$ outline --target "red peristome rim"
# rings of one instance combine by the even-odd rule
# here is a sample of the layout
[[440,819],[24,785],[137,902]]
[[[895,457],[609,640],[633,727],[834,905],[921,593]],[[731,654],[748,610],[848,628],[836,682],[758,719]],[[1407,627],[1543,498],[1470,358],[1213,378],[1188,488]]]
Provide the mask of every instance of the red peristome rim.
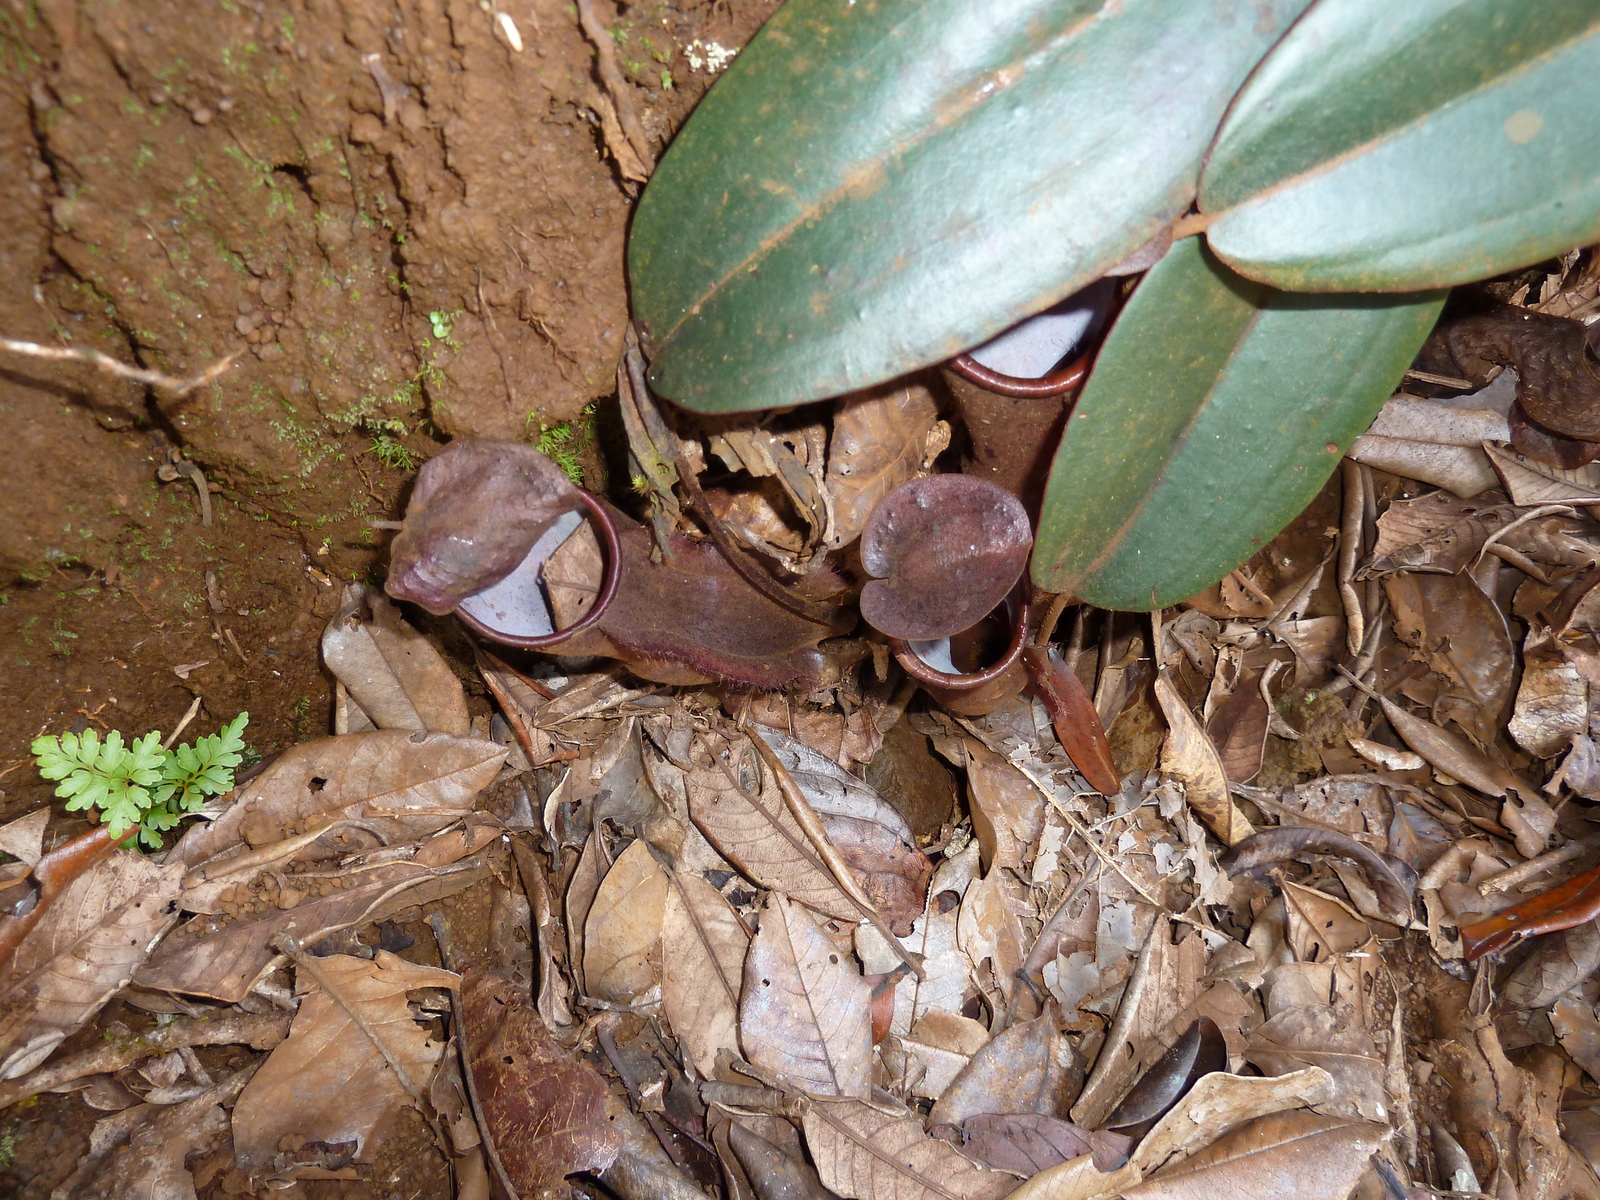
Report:
[[572,625],[542,636],[523,636],[508,634],[496,630],[458,609],[454,615],[471,630],[490,641],[519,648],[539,650],[557,646],[594,625],[605,612],[617,592],[621,573],[621,554],[620,537],[614,520],[599,500],[585,489],[577,488],[577,494],[598,527],[605,545],[606,567],[599,594],[588,612]]
[[991,392],[1018,398],[1046,398],[1062,395],[1079,386],[1087,376],[1092,357],[1092,351],[1082,355],[1058,372],[1034,379],[1010,376],[995,371],[981,364],[967,352],[948,360],[946,366],[964,379]]
[[968,690],[982,686],[998,678],[1018,660],[1026,642],[1031,612],[1029,599],[1024,588],[1014,601],[1011,596],[1001,604],[1016,607],[1013,637],[1005,653],[995,663],[981,671],[964,674],[950,674],[933,669],[917,655],[906,639],[889,637],[889,646],[905,672],[923,684],[955,690]]

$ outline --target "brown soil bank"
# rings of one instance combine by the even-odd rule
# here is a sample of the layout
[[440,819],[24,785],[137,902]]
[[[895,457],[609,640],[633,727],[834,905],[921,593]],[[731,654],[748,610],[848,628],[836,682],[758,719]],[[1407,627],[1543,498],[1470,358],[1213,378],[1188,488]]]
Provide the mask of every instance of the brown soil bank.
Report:
[[[264,751],[324,728],[327,690],[315,643],[338,580],[372,575],[379,541],[368,522],[397,516],[416,463],[457,434],[534,438],[610,393],[627,311],[623,256],[632,193],[606,148],[617,119],[572,4],[553,0],[0,0],[0,337],[96,348],[120,360],[182,377],[236,354],[219,381],[176,400],[83,367],[0,354],[0,790],[0,815],[47,800],[25,759],[34,735],[92,721],[133,732],[171,726],[196,694],[204,696],[198,733],[249,707],[252,741]],[[657,153],[712,81],[705,46],[741,47],[777,0],[596,0],[597,16],[611,29],[631,105]],[[214,524],[202,526],[191,481],[158,482],[155,469],[177,450],[210,479]]]

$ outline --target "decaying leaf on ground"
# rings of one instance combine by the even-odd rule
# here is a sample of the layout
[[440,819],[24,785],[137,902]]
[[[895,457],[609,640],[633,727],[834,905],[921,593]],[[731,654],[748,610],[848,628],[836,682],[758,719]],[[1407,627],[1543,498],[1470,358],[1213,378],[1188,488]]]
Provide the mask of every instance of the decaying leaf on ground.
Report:
[[[337,954],[316,960],[315,973],[303,967],[297,982],[304,995],[288,1038],[272,1052],[241,1093],[234,1114],[235,1151],[242,1168],[291,1179],[300,1172],[294,1154],[283,1154],[286,1141],[344,1148],[344,1162],[369,1161],[371,1144],[398,1104],[422,1102],[445,1048],[431,1039],[407,1004],[407,993],[421,988],[455,988],[460,982],[455,973],[414,965],[380,949],[373,961]],[[319,1156],[317,1167],[329,1165]]]

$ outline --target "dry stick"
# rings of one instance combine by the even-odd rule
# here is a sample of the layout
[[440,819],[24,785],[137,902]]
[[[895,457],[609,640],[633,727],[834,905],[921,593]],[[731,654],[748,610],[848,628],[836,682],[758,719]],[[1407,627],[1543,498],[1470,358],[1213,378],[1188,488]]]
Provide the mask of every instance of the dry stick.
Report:
[[905,949],[869,899],[838,850],[830,841],[817,814],[773,749],[757,734],[750,734],[750,742],[772,771],[788,808],[842,890],[912,972],[919,982],[926,981],[927,976],[918,958]]
[[1353,578],[1362,547],[1362,533],[1365,516],[1364,481],[1358,464],[1346,457],[1341,462],[1341,473],[1344,490],[1339,541],[1338,585],[1347,620],[1346,643],[1352,660],[1359,656],[1365,636],[1365,616]]
[[[520,1200],[520,1194],[512,1183],[498,1155],[491,1130],[478,1095],[466,1040],[463,1003],[458,989],[449,989],[459,1064],[469,1103],[478,1128],[485,1159],[509,1200]],[[440,953],[441,960],[448,970],[459,966],[453,951],[453,943],[443,914],[437,910],[429,915],[429,922]]]
[[162,742],[162,748],[169,751],[171,746],[175,743],[178,737],[194,718],[203,702],[202,696],[197,695],[182,718],[175,727],[171,734]]
[[653,172],[654,156],[644,131],[633,109],[627,83],[618,63],[616,45],[606,28],[594,12],[592,0],[576,0],[579,21],[586,35],[595,46],[599,73],[616,109],[618,121],[631,147],[647,172]]
[[240,355],[235,353],[213,364],[195,376],[185,379],[146,369],[129,366],[98,351],[85,347],[51,347],[32,342],[0,338],[0,348],[19,354],[55,361],[73,361],[86,363],[103,372],[162,389],[176,398],[211,382],[229,368]]
[[118,1071],[146,1058],[197,1045],[222,1045],[247,1044],[258,1050],[270,1049],[286,1037],[291,1016],[271,1013],[265,1015],[231,1014],[205,1018],[181,1018],[142,1035],[105,1044],[40,1068],[22,1078],[0,1083],[0,1109],[89,1076]]

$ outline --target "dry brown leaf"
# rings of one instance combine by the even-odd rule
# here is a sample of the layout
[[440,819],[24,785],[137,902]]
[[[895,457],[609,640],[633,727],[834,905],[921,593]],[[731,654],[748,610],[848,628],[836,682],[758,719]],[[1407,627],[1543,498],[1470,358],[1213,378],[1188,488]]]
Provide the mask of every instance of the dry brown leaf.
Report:
[[1125,1162],[1133,1139],[1112,1131],[1087,1131],[1058,1118],[1040,1114],[1003,1115],[985,1114],[969,1118],[962,1124],[963,1154],[995,1170],[1004,1170],[1026,1178],[1084,1155],[1089,1155],[1108,1172]]
[[1056,1114],[1065,1108],[1074,1079],[1072,1051],[1065,1046],[1056,1027],[1057,1015],[1052,1009],[1039,1017],[1013,1026],[999,1034],[974,1054],[966,1067],[944,1091],[929,1114],[930,1123],[962,1126],[969,1118],[984,1114]]
[[922,909],[934,866],[918,848],[907,820],[872,788],[840,766],[798,740],[776,730],[765,728],[758,731],[815,811],[829,840],[849,867],[866,898],[896,933],[903,936]]
[[1400,573],[1383,578],[1383,588],[1393,610],[1395,634],[1414,650],[1412,654],[1451,685],[1441,690],[1433,706],[1434,719],[1441,724],[1453,719],[1483,744],[1492,744],[1509,696],[1514,674],[1514,656],[1504,617],[1468,574],[1445,575]]
[[1574,738],[1588,730],[1587,684],[1582,675],[1552,643],[1547,630],[1530,631],[1524,645],[1523,671],[1507,732],[1518,744],[1538,758],[1550,758],[1569,746]]
[[[455,894],[485,879],[489,869],[480,856],[435,867],[417,862],[384,862],[358,871],[327,872],[321,882],[327,893],[284,907],[283,891],[240,906],[233,916],[193,918],[167,936],[134,976],[140,987],[211,997],[229,1004],[241,1001],[269,968],[275,955],[271,943],[285,932],[307,945],[338,931],[381,920],[406,907]],[[342,876],[348,886],[329,881]]]
[[161,867],[134,851],[116,851],[73,880],[0,969],[0,1079],[13,1079],[37,1066],[68,1036],[79,1029],[128,982],[177,915],[174,902],[183,872],[181,863]]
[[229,1115],[223,1106],[232,1102],[257,1069],[252,1063],[188,1099],[169,1106],[146,1104],[117,1116],[115,1125],[102,1121],[91,1136],[90,1151],[79,1163],[78,1170],[50,1194],[57,1200],[196,1200],[195,1181],[185,1162],[207,1154],[224,1144],[230,1132]]
[[1256,672],[1244,672],[1232,694],[1216,708],[1206,726],[1207,735],[1217,748],[1226,778],[1231,782],[1247,783],[1259,773],[1269,727],[1270,710],[1266,698],[1258,685],[1259,677]]
[[567,752],[550,731],[536,722],[535,714],[546,702],[547,697],[534,689],[532,683],[495,656],[474,645],[474,650],[478,669],[528,760],[530,766],[539,767],[566,756]]
[[1515,506],[1496,502],[1500,497],[1490,496],[1464,500],[1444,490],[1409,499],[1395,500],[1378,519],[1376,543],[1366,561],[1358,568],[1354,576],[1357,581],[1380,577],[1398,571],[1432,572],[1454,574],[1474,562],[1488,537],[1506,525],[1516,514]]
[[435,730],[461,737],[469,735],[470,724],[463,687],[437,650],[401,616],[399,609],[381,593],[357,583],[345,586],[341,607],[324,630],[321,643],[324,662],[378,728],[421,732]]
[[1255,831],[1231,799],[1225,771],[1217,751],[1189,708],[1164,676],[1158,676],[1154,684],[1156,697],[1169,726],[1169,732],[1161,754],[1161,770],[1184,783],[1187,802],[1223,843],[1232,846]]
[[825,544],[831,549],[846,545],[858,538],[869,514],[889,491],[921,474],[924,462],[931,458],[929,439],[938,422],[938,407],[927,388],[919,384],[889,385],[842,397],[836,401],[825,482],[834,509],[832,531]]
[[[923,959],[924,980],[905,975],[895,987],[890,1028],[895,1034],[906,1035],[928,1014],[941,1011],[960,1014],[969,997],[977,994],[970,980],[971,964],[959,947],[959,903],[968,890],[979,863],[979,852],[975,840],[965,850],[944,860],[935,871],[926,907],[903,942],[906,948]],[[869,975],[893,971],[900,959],[875,930],[861,925],[856,932],[856,949]]]
[[817,1096],[866,1097],[870,1091],[871,1041],[871,991],[852,962],[805,911],[777,892],[769,897],[744,967],[740,1015],[740,1034],[748,1060],[790,1086]]
[[1021,771],[974,738],[966,737],[959,742],[966,754],[967,775],[973,828],[983,852],[983,865],[986,872],[997,866],[1021,872],[1025,859],[1036,844],[1044,825],[1045,805],[1043,794]]
[[727,1125],[729,1145],[755,1190],[758,1200],[837,1200],[835,1194],[824,1188],[814,1168],[736,1121]]
[[475,795],[494,779],[508,750],[490,741],[441,733],[419,734],[397,729],[317,739],[290,748],[257,777],[239,789],[235,803],[210,825],[192,825],[171,853],[190,868],[244,844],[254,847],[272,843],[341,816],[370,823],[391,843],[402,843],[435,831],[472,813]]
[[788,895],[827,915],[854,922],[861,917],[860,907],[842,891],[789,810],[768,765],[740,740],[729,742],[710,734],[695,738],[694,765],[687,777],[690,815],[710,843],[756,883]]
[[[294,1153],[282,1154],[286,1143],[354,1144],[349,1161],[371,1161],[371,1140],[395,1109],[411,1102],[413,1093],[426,1094],[446,1045],[433,1040],[407,1004],[407,992],[425,988],[454,988],[461,982],[456,973],[413,964],[380,949],[372,961],[347,955],[329,955],[315,961],[332,994],[300,972],[297,982],[303,998],[287,1039],[275,1049],[242,1092],[234,1111],[234,1146],[240,1168],[290,1179],[296,1175]],[[391,1063],[398,1063],[413,1086],[403,1084]]]
[[1557,931],[1537,940],[1531,953],[1516,968],[1500,987],[1501,1002],[1510,1009],[1542,1009],[1582,983],[1600,969],[1600,926],[1593,920],[1568,929]]
[[1002,1007],[1009,1003],[1017,983],[1017,973],[1024,961],[1024,936],[1018,914],[1018,906],[1027,911],[1025,889],[1004,871],[992,868],[983,878],[971,884],[962,899],[957,922],[957,942],[978,975],[980,987],[999,995]]
[[1564,469],[1541,462],[1510,447],[1485,440],[1483,448],[1514,504],[1526,508],[1550,503],[1581,505],[1600,503],[1600,463],[1589,463],[1574,469]]
[[887,1112],[860,1101],[816,1101],[803,1119],[806,1142],[824,1184],[846,1200],[998,1200],[1013,1190],[1014,1177],[977,1167],[944,1142],[928,1137],[918,1117]]
[[20,817],[0,827],[0,849],[30,867],[36,866],[43,854],[43,840],[52,810],[47,806]]
[[584,978],[588,994],[625,1006],[645,1001],[659,988],[661,977],[661,946],[663,913],[669,887],[667,876],[643,839],[636,839],[617,859],[600,884],[584,924]]
[[676,874],[666,895],[662,934],[662,1006],[675,1038],[684,1046],[702,1077],[715,1079],[717,1054],[722,1049],[738,1053],[739,998],[750,939],[737,914],[717,890],[698,875]]
[[1285,1075],[1312,1065],[1325,1069],[1333,1079],[1333,1092],[1315,1107],[1326,1115],[1385,1122],[1389,1119],[1384,1078],[1384,1062],[1371,1035],[1347,1005],[1294,1005],[1278,1012],[1252,1032],[1244,1050],[1245,1058],[1268,1076]]
[[582,969],[585,958],[584,929],[601,882],[611,865],[601,832],[593,829],[588,837],[568,885],[564,911],[569,962],[576,976],[580,991],[586,991],[586,981]]
[[524,988],[491,972],[468,970],[462,980],[462,1009],[467,1061],[489,1140],[512,1182],[528,1197],[559,1185],[566,1174],[582,1170],[602,1172],[616,1159],[623,1139],[606,1115],[606,1085],[593,1069],[571,1056],[550,1036]]
[[1392,1132],[1385,1126],[1292,1111],[1261,1118],[1226,1135],[1195,1155],[1122,1193],[1130,1200],[1211,1200],[1220,1195],[1247,1200],[1324,1200],[1346,1196],[1369,1167],[1368,1157],[1385,1143]]
[[1175,946],[1171,939],[1172,924],[1165,913],[1160,913],[1152,925],[1091,1074],[1071,1112],[1074,1122],[1089,1128],[1100,1126],[1139,1075],[1166,1052],[1192,1019],[1182,1019],[1200,995],[1199,983],[1205,960],[1203,941],[1196,935],[1188,935]]

